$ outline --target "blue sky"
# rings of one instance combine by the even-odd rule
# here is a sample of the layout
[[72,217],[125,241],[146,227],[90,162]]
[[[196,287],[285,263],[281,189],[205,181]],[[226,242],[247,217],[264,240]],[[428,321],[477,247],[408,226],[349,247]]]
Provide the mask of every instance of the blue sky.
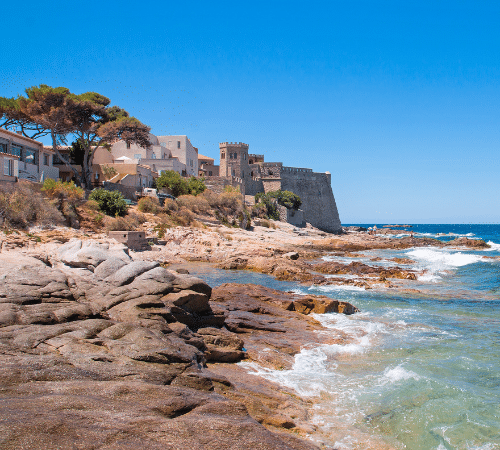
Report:
[[29,86],[43,83],[55,86],[65,86],[75,93],[95,90],[151,127],[154,134],[186,134],[202,154],[218,158],[218,142],[241,141],[249,144],[251,153],[264,153],[267,160],[332,173],[332,185],[342,223],[500,223],[500,84],[500,3],[492,1],[317,1],[189,2],[119,1],[102,2],[23,1],[18,7],[11,2],[2,6],[2,51],[0,55],[0,96],[16,96]]

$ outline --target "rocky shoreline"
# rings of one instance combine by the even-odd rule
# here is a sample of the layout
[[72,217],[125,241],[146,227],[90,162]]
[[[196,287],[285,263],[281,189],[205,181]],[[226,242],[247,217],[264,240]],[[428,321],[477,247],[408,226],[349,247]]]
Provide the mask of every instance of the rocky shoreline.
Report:
[[[353,314],[357,307],[322,296],[301,296],[252,285],[226,284],[213,289],[200,279],[172,269],[187,262],[204,261],[222,268],[251,270],[308,284],[357,283],[368,288],[396,288],[399,281],[410,282],[418,275],[405,266],[412,261],[394,261],[398,266],[383,269],[354,261],[348,265],[318,259],[327,252],[343,256],[374,249],[444,245],[438,241],[411,237],[393,240],[360,232],[336,237],[311,228],[298,230],[285,224],[275,229],[255,227],[253,231],[215,227],[167,229],[163,245],[152,245],[150,251],[134,252],[104,236],[66,229],[4,235],[0,247],[0,368],[2,383],[0,390],[0,445],[6,449],[98,448],[107,449],[143,448],[182,449],[300,449],[335,448],[310,422],[310,404],[288,391],[250,374],[234,363],[244,359],[269,368],[290,368],[296,355],[305,344],[345,343],[345,336],[321,333],[322,326],[308,314],[333,312]],[[472,246],[483,245],[464,239],[446,245]],[[342,275],[359,275],[355,281]]]

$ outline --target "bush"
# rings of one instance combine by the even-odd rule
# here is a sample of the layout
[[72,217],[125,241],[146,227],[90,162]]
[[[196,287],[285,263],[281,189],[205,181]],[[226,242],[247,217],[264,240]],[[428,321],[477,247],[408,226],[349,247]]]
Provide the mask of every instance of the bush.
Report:
[[188,182],[184,179],[183,179],[179,173],[172,170],[162,171],[161,175],[157,178],[155,182],[158,189],[165,188],[170,189],[172,193],[175,197],[188,194],[189,192]]
[[173,211],[178,211],[179,207],[179,206],[176,200],[173,200],[168,198],[164,200],[163,210],[168,213],[169,213]]
[[184,207],[196,214],[207,214],[210,210],[210,206],[207,200],[201,196],[197,197],[190,195],[184,195],[177,198],[177,202],[179,207]]
[[135,231],[141,224],[145,222],[145,218],[143,215],[129,214],[124,217],[118,217],[111,219],[107,219],[105,227],[107,231]]
[[160,206],[159,201],[157,198],[148,196],[141,198],[138,202],[138,207],[139,211],[146,213],[151,213],[156,214],[161,210]]
[[96,189],[91,192],[89,199],[94,200],[99,204],[101,211],[108,215],[113,216],[124,216],[127,212],[127,205],[124,198],[120,192],[116,191],[108,191],[104,189]]
[[188,186],[188,191],[191,195],[196,196],[205,191],[206,190],[206,186],[204,182],[205,178],[197,178],[193,176],[189,179],[188,183],[187,188]]
[[33,224],[48,225],[63,224],[63,216],[52,203],[42,197],[41,193],[32,188],[26,183],[19,183],[14,186],[0,187],[0,226],[24,229]]
[[262,202],[266,205],[274,199],[278,202],[277,203],[289,209],[299,209],[302,203],[300,197],[290,191],[284,191],[279,190],[275,191],[271,191],[267,193],[259,193],[255,195],[255,199],[256,203]]
[[83,199],[85,193],[83,189],[79,187],[77,187],[73,181],[68,182],[56,181],[49,178],[44,181],[43,186],[41,190],[45,192],[50,198],[64,197],[71,200]]

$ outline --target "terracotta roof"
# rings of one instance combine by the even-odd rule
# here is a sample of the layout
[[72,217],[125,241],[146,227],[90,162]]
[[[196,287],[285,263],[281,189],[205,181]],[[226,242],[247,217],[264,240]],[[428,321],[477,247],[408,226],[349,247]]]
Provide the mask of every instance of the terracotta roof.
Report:
[[198,154],[198,160],[207,160],[214,161],[214,158],[212,158],[205,156],[201,154]]

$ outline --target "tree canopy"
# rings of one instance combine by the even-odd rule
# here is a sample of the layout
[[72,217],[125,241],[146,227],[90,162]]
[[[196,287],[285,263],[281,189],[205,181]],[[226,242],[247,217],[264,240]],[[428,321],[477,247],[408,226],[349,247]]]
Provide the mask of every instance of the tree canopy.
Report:
[[[121,139],[129,143],[134,143],[146,148],[150,147],[149,136],[150,128],[128,114],[125,110],[116,106],[110,106],[110,99],[96,92],[87,92],[79,95],[71,93],[68,88],[60,87],[55,88],[45,85],[31,87],[26,89],[26,97],[20,96],[16,99],[0,98],[0,126],[9,127],[19,126],[23,133],[32,138],[50,134],[53,148],[60,159],[72,169],[78,184],[85,188],[90,189],[92,185],[92,164],[95,152],[100,147],[109,148],[111,144]],[[74,136],[76,144],[72,146],[72,159],[79,162],[81,166],[81,173],[71,160],[60,152],[60,143],[66,143],[69,135]]]
[[156,180],[156,187],[160,189],[165,188],[170,189],[173,195],[176,197],[189,194],[195,196],[203,192],[206,188],[203,178],[199,179],[193,176],[188,180],[184,179],[179,173],[172,170],[162,171],[161,175]]

